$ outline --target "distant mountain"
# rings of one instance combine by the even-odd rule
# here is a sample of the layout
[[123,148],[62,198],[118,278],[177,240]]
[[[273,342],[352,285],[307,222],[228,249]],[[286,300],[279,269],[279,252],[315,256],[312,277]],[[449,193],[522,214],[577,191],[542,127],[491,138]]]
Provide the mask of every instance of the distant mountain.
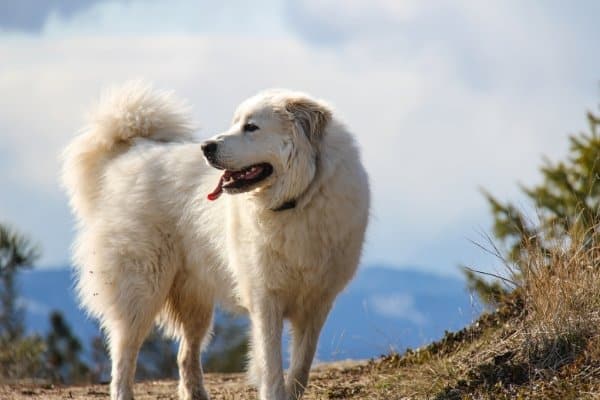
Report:
[[407,347],[416,348],[441,337],[445,330],[455,330],[466,325],[479,315],[479,307],[473,304],[463,280],[431,274],[422,271],[385,267],[367,267],[360,270],[352,283],[339,297],[321,334],[318,355],[319,359],[325,361],[349,358],[356,359],[368,358],[387,353],[391,350],[404,351]]
[[53,310],[61,311],[67,322],[71,325],[73,332],[81,339],[83,344],[88,344],[90,339],[98,334],[98,329],[96,325],[78,306],[73,287],[72,271],[66,267],[62,269],[42,270],[35,270],[25,271],[18,276],[20,291],[26,310],[26,327],[29,332],[45,333],[49,328],[49,313]]
[[[373,357],[386,353],[393,349],[401,351],[408,347],[415,348],[441,337],[445,330],[453,330],[463,327],[478,316],[480,307],[473,304],[462,280],[456,278],[444,277],[415,270],[373,266],[362,268],[349,286],[338,298],[322,332],[317,355],[319,361],[330,361],[344,359],[361,359]],[[52,270],[33,270],[22,273],[19,277],[23,301],[26,307],[26,324],[30,332],[44,333],[49,329],[48,315],[51,310],[56,309],[61,311],[77,336],[87,345],[91,338],[99,334],[97,325],[78,308],[72,287],[71,271],[67,269]],[[219,314],[218,319],[226,320]],[[219,341],[215,337],[215,346]]]

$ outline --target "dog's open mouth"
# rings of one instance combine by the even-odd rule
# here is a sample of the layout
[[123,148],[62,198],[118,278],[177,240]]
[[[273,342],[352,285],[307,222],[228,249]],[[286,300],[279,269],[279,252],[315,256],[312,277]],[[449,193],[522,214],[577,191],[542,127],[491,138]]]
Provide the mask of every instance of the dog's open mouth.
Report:
[[225,170],[220,178],[216,188],[212,192],[208,194],[207,198],[212,201],[218,199],[224,190],[229,192],[236,193],[245,191],[255,184],[267,178],[273,171],[273,167],[267,163],[262,163],[258,164],[252,165],[237,171]]

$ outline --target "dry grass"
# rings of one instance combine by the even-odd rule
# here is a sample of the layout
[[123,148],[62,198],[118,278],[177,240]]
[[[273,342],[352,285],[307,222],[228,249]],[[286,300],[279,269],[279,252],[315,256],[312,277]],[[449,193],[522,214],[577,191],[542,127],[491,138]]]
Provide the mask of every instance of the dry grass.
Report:
[[[447,334],[444,339],[418,351],[411,351],[402,356],[392,355],[373,363],[376,367],[371,374],[374,381],[380,383],[369,386],[378,389],[390,398],[433,399],[567,399],[600,398],[600,244],[593,233],[585,235],[572,234],[568,245],[556,246],[550,251],[537,246],[535,241],[526,244],[521,262],[511,264],[507,262],[508,280],[516,284],[516,289],[502,301],[496,312],[482,316],[479,321],[459,332]],[[492,250],[499,256],[498,248]]]
[[529,261],[517,264],[525,305],[526,316],[523,322],[523,347],[528,349],[530,360],[534,367],[543,369],[548,368],[555,369],[572,360],[581,352],[589,341],[595,341],[600,332],[600,245],[593,236],[580,235],[576,237],[569,246],[558,247],[549,252],[542,252],[531,245],[527,252]]

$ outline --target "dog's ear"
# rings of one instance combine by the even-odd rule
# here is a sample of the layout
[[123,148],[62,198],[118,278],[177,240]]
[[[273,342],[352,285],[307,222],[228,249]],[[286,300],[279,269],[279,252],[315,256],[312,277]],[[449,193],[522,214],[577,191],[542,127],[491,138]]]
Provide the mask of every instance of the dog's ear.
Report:
[[285,105],[285,109],[289,114],[293,123],[303,131],[311,143],[316,144],[320,141],[325,131],[326,126],[330,122],[332,113],[326,106],[314,100],[302,97],[288,99]]

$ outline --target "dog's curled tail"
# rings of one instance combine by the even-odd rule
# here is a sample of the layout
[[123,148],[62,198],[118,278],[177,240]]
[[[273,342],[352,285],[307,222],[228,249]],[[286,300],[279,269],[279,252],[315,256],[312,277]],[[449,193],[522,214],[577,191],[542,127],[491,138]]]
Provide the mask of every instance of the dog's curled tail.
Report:
[[99,102],[89,115],[88,124],[82,131],[66,148],[63,154],[62,180],[70,197],[71,205],[79,218],[83,218],[92,210],[102,182],[103,166],[113,155],[124,150],[137,138],[145,138],[158,141],[183,141],[191,139],[192,126],[188,113],[189,108],[186,104],[174,98],[172,92],[155,90],[148,84],[141,81],[132,81],[118,87],[111,88],[102,95]]

